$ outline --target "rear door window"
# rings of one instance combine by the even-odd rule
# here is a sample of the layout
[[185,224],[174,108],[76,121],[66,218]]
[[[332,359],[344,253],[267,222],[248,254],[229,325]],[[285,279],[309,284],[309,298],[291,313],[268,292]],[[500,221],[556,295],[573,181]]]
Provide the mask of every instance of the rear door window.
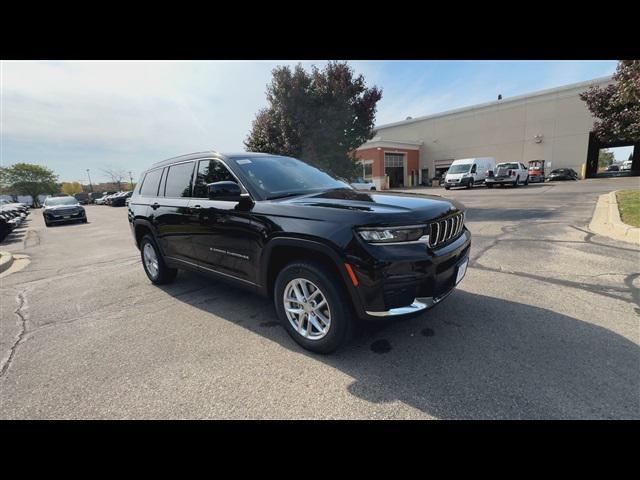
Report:
[[152,197],[157,196],[162,170],[163,169],[158,169],[147,172],[145,176],[140,189],[140,196],[148,196]]
[[165,183],[165,197],[175,198],[192,197],[192,177],[195,162],[188,162],[170,166],[168,170],[167,177]]

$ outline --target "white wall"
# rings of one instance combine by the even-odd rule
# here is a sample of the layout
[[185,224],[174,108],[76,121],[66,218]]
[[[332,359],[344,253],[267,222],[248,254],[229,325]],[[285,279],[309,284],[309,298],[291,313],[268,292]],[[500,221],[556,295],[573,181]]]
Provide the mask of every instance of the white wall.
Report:
[[[497,162],[516,161],[526,164],[531,160],[543,159],[551,162],[552,168],[571,167],[580,174],[582,165],[586,162],[589,133],[593,125],[593,118],[578,94],[588,89],[589,84],[585,83],[575,85],[489,103],[424,118],[377,127],[377,135],[384,140],[413,141],[424,141],[420,151],[421,168],[429,168],[430,177],[434,172],[434,160],[455,159],[470,157],[493,156]],[[589,83],[604,85],[611,83],[611,79],[601,79]],[[533,139],[537,135],[543,135],[542,142],[538,143]]]

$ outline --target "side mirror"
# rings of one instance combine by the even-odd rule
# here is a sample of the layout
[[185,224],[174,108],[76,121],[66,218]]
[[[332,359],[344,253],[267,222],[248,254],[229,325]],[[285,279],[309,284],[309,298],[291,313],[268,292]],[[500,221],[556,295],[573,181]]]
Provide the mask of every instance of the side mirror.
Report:
[[207,185],[208,191],[208,196],[210,200],[240,201],[241,197],[241,189],[237,183],[230,181],[222,181],[213,183]]

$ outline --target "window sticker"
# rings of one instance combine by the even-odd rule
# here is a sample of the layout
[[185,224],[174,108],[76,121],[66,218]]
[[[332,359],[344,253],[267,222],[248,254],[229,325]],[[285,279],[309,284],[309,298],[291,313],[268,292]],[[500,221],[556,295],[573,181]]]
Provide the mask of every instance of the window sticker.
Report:
[[248,164],[252,163],[251,160],[247,159],[242,159],[237,161],[237,164],[241,165]]

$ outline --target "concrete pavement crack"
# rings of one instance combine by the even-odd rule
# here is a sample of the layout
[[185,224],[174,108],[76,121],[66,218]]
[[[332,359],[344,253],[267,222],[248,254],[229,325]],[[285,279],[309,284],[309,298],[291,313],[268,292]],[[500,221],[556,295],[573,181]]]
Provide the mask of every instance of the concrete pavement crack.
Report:
[[26,333],[26,317],[22,310],[26,302],[25,294],[26,290],[17,294],[16,299],[18,302],[18,308],[14,312],[20,319],[20,329],[13,344],[10,349],[9,354],[6,360],[2,365],[0,369],[0,378],[4,377],[11,365],[17,348]]

